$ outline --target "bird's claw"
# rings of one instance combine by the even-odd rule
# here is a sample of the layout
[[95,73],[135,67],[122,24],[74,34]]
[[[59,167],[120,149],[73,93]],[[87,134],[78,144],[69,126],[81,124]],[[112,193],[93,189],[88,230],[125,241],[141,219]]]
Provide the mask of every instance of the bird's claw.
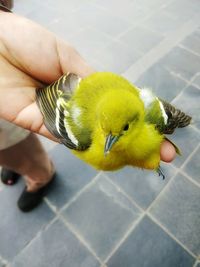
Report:
[[160,166],[157,168],[157,172],[160,177],[161,175],[164,181],[165,177],[165,176]]

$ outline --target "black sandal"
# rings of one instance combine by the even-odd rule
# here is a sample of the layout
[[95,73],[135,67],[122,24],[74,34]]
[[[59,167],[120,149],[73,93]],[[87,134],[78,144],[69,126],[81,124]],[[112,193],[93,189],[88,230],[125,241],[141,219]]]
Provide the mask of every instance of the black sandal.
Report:
[[1,179],[2,183],[6,184],[7,185],[12,185],[16,184],[19,179],[21,175],[11,170],[4,168],[2,168],[1,173]]
[[17,203],[20,210],[24,212],[28,212],[32,210],[38,206],[42,201],[48,192],[48,191],[54,182],[55,176],[55,174],[54,174],[51,180],[44,186],[37,191],[35,192],[29,192],[27,191],[27,187],[25,187]]

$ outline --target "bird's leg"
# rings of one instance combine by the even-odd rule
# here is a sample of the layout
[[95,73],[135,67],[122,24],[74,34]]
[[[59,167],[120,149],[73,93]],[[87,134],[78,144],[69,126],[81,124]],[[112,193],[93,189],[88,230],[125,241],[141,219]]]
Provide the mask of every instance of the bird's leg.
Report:
[[165,176],[160,166],[160,164],[156,170],[156,171],[160,177],[161,175],[164,181],[165,177]]

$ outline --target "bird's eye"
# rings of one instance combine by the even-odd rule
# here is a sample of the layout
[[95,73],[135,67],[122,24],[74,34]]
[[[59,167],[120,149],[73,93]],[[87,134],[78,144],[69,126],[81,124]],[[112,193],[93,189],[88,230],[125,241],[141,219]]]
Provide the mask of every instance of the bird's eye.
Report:
[[123,130],[126,131],[129,129],[129,124],[127,124],[125,125]]

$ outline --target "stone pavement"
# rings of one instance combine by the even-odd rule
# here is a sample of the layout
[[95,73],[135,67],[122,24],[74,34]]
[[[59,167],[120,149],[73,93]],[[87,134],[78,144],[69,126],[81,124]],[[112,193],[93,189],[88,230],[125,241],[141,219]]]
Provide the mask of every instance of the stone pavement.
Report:
[[130,168],[126,168],[117,172],[97,172],[73,156],[69,150],[46,139],[41,138],[56,165],[57,178],[43,204],[31,213],[23,214],[16,208],[16,202],[24,186],[22,181],[12,188],[0,185],[0,267],[162,267],[195,267],[200,266],[200,209],[200,4],[199,0],[75,0],[44,1],[36,0],[16,0],[14,11],[39,23],[74,45],[92,66],[99,70],[107,70],[122,74],[137,85],[151,87],[161,97],[169,101],[193,116],[193,122],[190,127],[176,131],[171,139],[182,149],[182,156],[177,158],[172,164],[162,164],[166,177],[164,181],[153,172]]

